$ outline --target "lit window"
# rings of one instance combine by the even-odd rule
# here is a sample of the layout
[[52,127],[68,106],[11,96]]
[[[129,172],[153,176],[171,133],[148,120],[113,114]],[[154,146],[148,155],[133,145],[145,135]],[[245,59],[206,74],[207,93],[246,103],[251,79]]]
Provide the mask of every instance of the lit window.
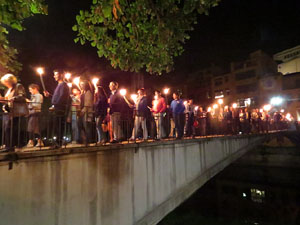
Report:
[[265,191],[263,190],[255,189],[251,189],[251,199],[253,202],[262,203],[264,202],[265,196]]

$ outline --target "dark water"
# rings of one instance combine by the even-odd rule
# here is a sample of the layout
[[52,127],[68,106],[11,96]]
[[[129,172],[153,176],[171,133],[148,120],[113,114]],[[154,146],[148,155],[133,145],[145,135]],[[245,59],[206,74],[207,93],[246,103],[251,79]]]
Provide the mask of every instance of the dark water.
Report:
[[287,225],[300,224],[300,149],[294,148],[267,148],[261,147],[252,151],[233,164],[228,167],[207,183],[186,201],[172,212],[159,223],[159,225],[245,225]]

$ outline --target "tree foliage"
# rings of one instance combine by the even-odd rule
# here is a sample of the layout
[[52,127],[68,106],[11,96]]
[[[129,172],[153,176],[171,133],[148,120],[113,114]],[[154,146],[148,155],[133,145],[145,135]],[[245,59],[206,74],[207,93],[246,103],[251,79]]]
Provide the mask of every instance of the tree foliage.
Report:
[[14,29],[20,31],[25,29],[22,23],[25,19],[34,15],[35,14],[47,14],[47,7],[44,3],[44,0],[0,0],[0,67],[2,67],[6,70],[14,72],[19,72],[21,65],[16,59],[18,51],[14,48],[9,45],[8,37],[9,29]]
[[186,40],[190,38],[188,32],[193,30],[193,25],[197,23],[197,14],[208,14],[208,10],[212,7],[216,6],[220,0],[93,0],[90,11],[80,11],[76,18],[77,24],[73,26],[73,30],[78,32],[78,36],[74,41],[84,44],[88,41],[92,46],[97,48],[99,58],[103,56],[110,60],[111,64],[114,68],[118,67],[123,70],[138,71],[145,67],[148,73],[156,73],[160,74],[164,71],[168,72],[172,70],[174,62],[174,57],[181,55],[184,50],[183,46]]

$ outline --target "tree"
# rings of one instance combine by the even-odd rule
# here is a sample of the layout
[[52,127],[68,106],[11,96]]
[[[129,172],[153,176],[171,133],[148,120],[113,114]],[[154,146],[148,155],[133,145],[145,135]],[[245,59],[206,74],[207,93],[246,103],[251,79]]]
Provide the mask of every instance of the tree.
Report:
[[168,72],[172,70],[174,62],[174,57],[181,55],[184,50],[183,45],[189,37],[188,32],[193,30],[193,25],[197,23],[197,14],[208,14],[208,10],[212,7],[216,6],[220,0],[93,0],[90,11],[80,11],[76,18],[77,24],[73,26],[73,30],[78,32],[78,36],[75,40],[83,45],[88,41],[92,46],[97,48],[98,56],[103,56],[110,60],[111,64],[114,68],[118,67],[123,70],[138,71],[145,67],[147,72],[160,74],[164,71]]
[[47,14],[47,7],[44,3],[44,0],[0,0],[0,66],[6,70],[13,72],[18,72],[21,68],[21,64],[16,60],[18,51],[14,48],[9,45],[8,37],[9,29],[14,29],[20,31],[25,29],[22,24],[25,19],[34,15],[35,14]]

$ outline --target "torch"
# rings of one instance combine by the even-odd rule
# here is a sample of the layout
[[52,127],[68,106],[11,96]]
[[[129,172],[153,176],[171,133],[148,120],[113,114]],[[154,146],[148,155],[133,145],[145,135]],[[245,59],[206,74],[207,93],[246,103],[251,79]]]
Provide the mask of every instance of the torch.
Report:
[[97,85],[99,81],[99,78],[93,78],[92,81],[93,84],[96,90],[97,90]]
[[164,95],[165,94],[167,104],[168,106],[168,96],[170,89],[169,88],[165,88],[163,91]]
[[71,77],[72,76],[71,73],[65,73],[65,75],[64,76],[67,81],[69,81],[69,80]]
[[138,96],[136,95],[138,94],[133,94],[132,93],[131,98],[134,102],[136,104]]
[[81,90],[80,85],[80,77],[77,77],[73,79],[73,83]]
[[123,97],[127,94],[127,90],[125,89],[121,89],[120,92],[121,96],[123,96]]
[[46,91],[45,84],[44,83],[43,76],[42,76],[44,73],[44,68],[40,67],[39,66],[36,70],[40,77],[41,83],[44,91]]

